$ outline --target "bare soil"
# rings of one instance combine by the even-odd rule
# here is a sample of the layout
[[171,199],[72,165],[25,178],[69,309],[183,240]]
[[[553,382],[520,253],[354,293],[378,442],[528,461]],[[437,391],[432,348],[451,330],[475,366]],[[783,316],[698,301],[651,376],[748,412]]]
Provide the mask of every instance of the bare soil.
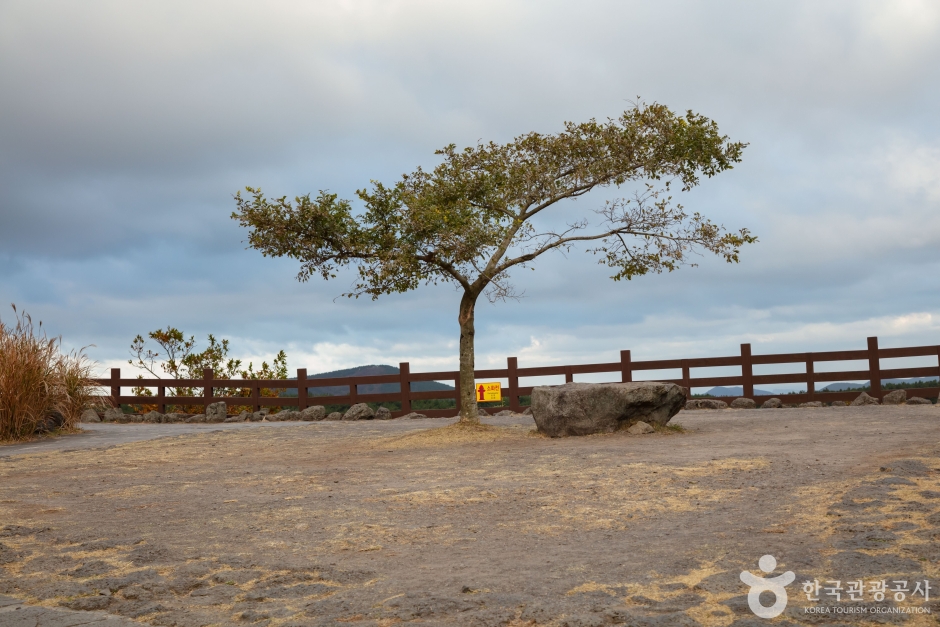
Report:
[[[937,625],[940,587],[940,406],[880,407],[682,412],[674,419],[686,432],[551,439],[536,435],[528,418],[489,419],[492,429],[470,430],[447,427],[448,419],[350,423],[320,423],[179,433],[170,425],[152,425],[150,433],[168,437],[71,450],[8,449],[0,461],[0,592],[39,605],[104,611],[153,625],[520,625],[599,626],[888,624]],[[931,581],[930,600],[908,594],[903,601],[835,600],[807,601],[800,585],[812,581],[880,580]],[[794,571],[786,612],[772,622],[757,618],[748,608],[741,570],[763,575],[756,562],[767,553],[777,557],[775,574]],[[867,614],[808,614],[814,606],[869,607]],[[874,605],[929,611],[933,614],[874,614]]]

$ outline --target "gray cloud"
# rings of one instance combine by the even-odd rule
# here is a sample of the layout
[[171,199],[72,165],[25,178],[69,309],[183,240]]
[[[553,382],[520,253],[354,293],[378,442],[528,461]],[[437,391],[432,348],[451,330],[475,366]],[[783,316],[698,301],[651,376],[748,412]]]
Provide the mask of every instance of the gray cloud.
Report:
[[[700,268],[615,285],[589,255],[554,256],[517,275],[523,302],[480,307],[481,360],[523,349],[532,359],[585,359],[614,345],[664,353],[709,354],[749,337],[780,350],[825,349],[884,329],[905,343],[937,343],[936,328],[940,304],[928,277],[937,275],[940,228],[940,128],[934,113],[940,87],[940,10],[931,2],[742,3],[338,2],[308,3],[7,2],[0,6],[0,285],[0,294],[33,312],[74,345],[97,343],[94,356],[108,363],[119,361],[134,334],[168,324],[233,337],[260,355],[290,344],[298,358],[338,367],[368,359],[454,361],[456,294],[445,286],[372,302],[333,300],[349,282],[294,282],[295,264],[244,250],[244,235],[229,218],[234,191],[258,184],[271,194],[295,195],[327,188],[349,197],[371,179],[391,181],[407,170],[436,163],[433,150],[451,142],[502,141],[531,130],[554,132],[565,119],[616,116],[637,96],[709,115],[733,138],[751,142],[742,164],[681,198],[683,203],[734,228],[747,225],[761,237],[736,267],[703,257]],[[606,196],[582,199],[571,211],[590,211]]]

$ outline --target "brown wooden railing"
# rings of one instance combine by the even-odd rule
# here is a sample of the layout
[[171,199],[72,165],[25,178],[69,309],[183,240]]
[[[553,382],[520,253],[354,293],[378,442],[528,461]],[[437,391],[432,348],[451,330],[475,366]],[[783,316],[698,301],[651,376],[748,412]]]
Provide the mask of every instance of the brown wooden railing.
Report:
[[[891,378],[940,377],[940,345],[894,348],[879,348],[877,337],[869,337],[867,349],[823,352],[752,355],[750,344],[740,344],[740,355],[683,359],[633,361],[629,350],[620,351],[620,362],[519,368],[516,357],[507,358],[507,368],[476,370],[476,380],[500,379],[509,380],[503,392],[512,410],[521,411],[520,397],[531,395],[532,386],[520,386],[519,378],[564,375],[566,382],[571,382],[577,374],[612,374],[611,380],[633,382],[635,375],[650,370],[681,369],[681,379],[655,379],[675,383],[689,389],[719,386],[742,386],[744,396],[760,403],[772,396],[754,394],[754,386],[777,384],[806,384],[806,392],[784,396],[786,403],[817,401],[853,400],[860,392],[816,392],[816,384],[847,380],[869,380],[871,387],[869,394],[880,400],[884,394],[880,381]],[[123,379],[119,368],[111,369],[111,377],[95,380],[102,386],[110,389],[111,404],[155,404],[162,413],[168,405],[207,405],[223,400],[230,406],[247,406],[256,411],[263,406],[295,406],[300,410],[313,405],[350,405],[362,402],[401,402],[401,409],[392,413],[397,416],[412,412],[412,401],[428,399],[455,399],[458,411],[460,406],[458,371],[411,373],[409,363],[402,362],[399,374],[332,378],[307,378],[306,369],[297,369],[297,380],[241,380],[215,379],[211,370],[205,369],[203,379]],[[928,367],[882,368],[881,359],[925,357],[937,358],[937,364]],[[854,361],[867,361],[868,369],[816,373],[816,364],[823,362]],[[753,374],[754,365],[805,364],[804,373]],[[410,384],[418,381],[454,381],[455,391],[412,391]],[[692,377],[692,368],[740,367],[741,375]],[[396,382],[400,387],[398,392],[358,394],[358,386]],[[166,396],[166,389],[178,387],[203,388],[202,397]],[[309,388],[347,386],[348,394],[324,396],[307,393]],[[156,396],[122,396],[121,387],[138,387],[157,388]],[[213,396],[213,388],[237,388],[250,390],[249,397]],[[263,397],[261,389],[297,389],[297,397]],[[420,410],[427,416],[447,416],[455,414],[455,409]],[[915,395],[937,398],[940,388],[917,388]]]

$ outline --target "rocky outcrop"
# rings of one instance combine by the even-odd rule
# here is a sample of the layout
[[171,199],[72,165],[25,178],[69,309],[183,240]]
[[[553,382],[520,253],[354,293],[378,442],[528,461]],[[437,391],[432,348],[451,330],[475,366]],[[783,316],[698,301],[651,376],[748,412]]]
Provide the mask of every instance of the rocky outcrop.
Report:
[[350,407],[343,416],[342,420],[346,421],[369,420],[373,419],[375,416],[375,411],[365,403],[357,403]]
[[324,406],[317,405],[305,408],[301,413],[300,419],[304,421],[323,421],[326,417],[326,410]]
[[392,415],[390,410],[385,407],[379,407],[375,412],[374,419],[379,420],[388,420],[392,419]]
[[608,433],[628,428],[640,421],[664,426],[687,402],[681,387],[670,383],[648,382],[602,384],[584,383],[567,383],[563,385],[535,387],[532,392],[532,404],[533,416],[539,432],[554,437]]
[[931,405],[931,401],[925,398],[919,397],[914,397],[907,399],[907,405]]
[[756,409],[756,403],[753,399],[747,398],[741,397],[743,398],[738,398],[731,402],[730,407],[736,409]]
[[643,421],[639,421],[627,429],[627,432],[633,435],[637,435],[650,434],[655,432],[655,429],[651,425]]
[[100,423],[101,420],[96,410],[90,408],[83,411],[80,418],[80,422],[87,423]]
[[851,406],[857,406],[876,405],[880,402],[863,391],[856,399],[851,402]]
[[208,405],[205,412],[206,422],[215,423],[224,422],[227,416],[227,407],[225,401],[220,401]]
[[783,402],[778,398],[774,397],[765,401],[761,406],[762,409],[775,409],[783,407]]
[[713,410],[727,409],[729,407],[727,403],[716,399],[701,398],[699,399],[691,399],[685,402],[684,410],[700,410],[704,409]]
[[904,404],[907,400],[907,391],[904,389],[897,389],[885,394],[882,400],[882,405],[895,405]]

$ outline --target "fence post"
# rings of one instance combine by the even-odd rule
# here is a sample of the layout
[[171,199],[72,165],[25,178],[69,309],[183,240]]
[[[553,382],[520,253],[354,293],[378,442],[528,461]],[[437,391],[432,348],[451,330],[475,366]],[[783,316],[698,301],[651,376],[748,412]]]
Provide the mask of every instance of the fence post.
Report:
[[211,404],[213,391],[212,383],[213,377],[213,370],[209,368],[205,368],[203,373],[204,385],[204,390],[203,394],[204,400],[203,402],[204,406],[204,413],[206,413],[209,405]]
[[573,375],[571,366],[566,366],[564,367],[565,379],[565,383],[569,383],[573,382]]
[[400,362],[399,368],[400,372],[400,395],[401,409],[404,415],[412,412],[411,403],[410,376],[410,362]]
[[120,386],[119,382],[121,377],[121,368],[111,368],[111,402],[113,407],[121,408],[119,400],[120,394]]
[[304,367],[303,369],[297,369],[298,397],[298,411],[302,411],[307,408],[308,397],[307,396],[307,387],[306,383],[307,377],[307,371]]
[[686,389],[686,394],[687,398],[691,398],[692,395],[690,378],[690,370],[687,359],[681,360],[682,370],[682,379],[683,385]]
[[807,390],[808,400],[811,401],[815,400],[815,388],[814,365],[812,353],[807,353],[805,358],[807,379]]
[[509,406],[511,411],[519,413],[521,409],[520,400],[518,390],[517,357],[508,357],[507,359],[509,398]]
[[166,414],[165,386],[158,386],[157,403],[157,412]]
[[871,395],[880,401],[882,397],[881,384],[880,364],[878,344],[878,337],[868,337],[869,368],[870,378],[870,391]]
[[754,395],[753,376],[753,368],[751,348],[751,343],[742,343],[740,346],[741,357],[742,381],[743,385],[742,396],[753,400]]
[[260,411],[261,407],[259,400],[260,398],[260,382],[257,380],[250,380],[250,386],[253,412],[257,412]]
[[631,350],[620,350],[621,362],[621,372],[622,382],[632,382],[632,367]]
[[351,381],[348,386],[349,390],[350,402],[350,406],[354,405],[358,403],[358,385]]

